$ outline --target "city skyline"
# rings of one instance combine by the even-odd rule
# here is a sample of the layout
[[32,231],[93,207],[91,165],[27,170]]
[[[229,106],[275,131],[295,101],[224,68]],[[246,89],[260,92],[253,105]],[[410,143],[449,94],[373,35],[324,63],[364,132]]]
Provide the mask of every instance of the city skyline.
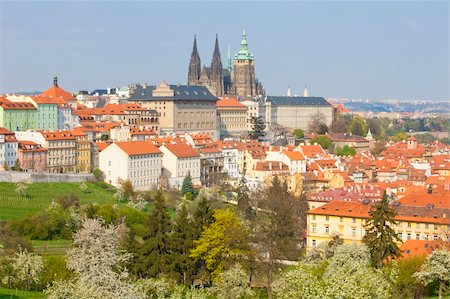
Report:
[[[1,21],[0,26],[1,42],[10,47],[2,47],[0,55],[0,93],[43,90],[50,85],[54,73],[58,74],[62,86],[73,92],[125,85],[136,82],[186,84],[189,59],[195,34],[202,63],[209,66],[213,51],[215,34],[218,33],[222,61],[225,66],[228,44],[233,55],[238,51],[242,29],[247,29],[249,49],[255,56],[256,77],[263,83],[267,93],[273,95],[284,95],[289,85],[293,93],[301,95],[305,84],[313,95],[335,98],[369,98],[373,100],[387,98],[426,100],[444,100],[449,98],[448,87],[448,3],[442,2],[428,3],[412,2],[380,3],[342,3],[283,2],[279,4],[255,2],[237,3],[162,3],[156,2],[124,3],[1,3]],[[236,6],[243,11],[253,11],[251,15],[225,13]],[[282,22],[267,21],[279,19],[280,15],[285,17]],[[224,15],[216,21],[222,11]]]

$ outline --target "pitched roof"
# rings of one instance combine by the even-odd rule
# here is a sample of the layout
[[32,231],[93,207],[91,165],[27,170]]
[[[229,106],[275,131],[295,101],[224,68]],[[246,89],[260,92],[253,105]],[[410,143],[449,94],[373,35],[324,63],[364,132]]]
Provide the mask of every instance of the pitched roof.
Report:
[[174,101],[183,100],[215,101],[219,100],[204,86],[198,86],[176,85],[169,85],[170,89],[173,90],[173,96],[153,96],[153,92],[157,86],[150,86],[144,87],[141,85],[137,85],[134,93],[129,99],[129,101],[147,101],[145,100],[154,101],[159,101],[165,99],[169,99]]
[[8,100],[4,97],[0,97],[0,107],[1,107],[6,110],[34,110],[38,109],[32,104],[27,102],[12,102]]
[[74,96],[70,93],[64,90],[58,86],[52,85],[52,86],[41,94],[44,96],[51,97],[57,99],[55,98],[60,98],[66,100],[76,100]]
[[127,142],[115,142],[116,145],[129,155],[137,155],[156,154],[162,154],[162,152],[155,146],[151,143],[147,141],[129,141]]
[[283,153],[291,160],[304,160],[305,158],[303,154],[299,151],[292,151],[284,150]]
[[337,216],[342,216],[358,218],[368,218],[371,205],[370,203],[364,204],[360,202],[354,201],[350,202],[346,202],[337,200],[332,200],[331,202],[315,209],[308,211],[308,214],[328,215]]
[[200,157],[199,153],[196,150],[190,146],[184,143],[177,143],[175,144],[165,144],[164,146],[177,157],[180,158],[196,157]]
[[74,140],[75,138],[71,131],[47,131],[41,130],[39,131],[45,139],[46,140],[48,141],[53,140]]
[[225,97],[224,98],[220,98],[216,103],[218,109],[223,108],[232,108],[246,110],[247,108],[248,107],[241,103],[235,98]]

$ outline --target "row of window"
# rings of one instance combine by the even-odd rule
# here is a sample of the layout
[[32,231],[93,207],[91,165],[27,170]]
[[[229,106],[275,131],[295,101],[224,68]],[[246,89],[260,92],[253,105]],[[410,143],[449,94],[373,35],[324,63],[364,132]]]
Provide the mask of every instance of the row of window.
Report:
[[191,118],[196,117],[213,117],[214,115],[214,111],[210,112],[208,111],[204,112],[206,111],[202,112],[179,112],[177,113],[177,117],[179,117],[179,118],[183,116],[186,118],[189,117]]
[[190,124],[186,123],[178,123],[177,126],[178,129],[185,128],[183,129],[189,128],[214,128],[214,123],[212,122],[197,122],[195,127],[193,122],[188,123]]
[[132,171],[130,172],[130,176],[131,178],[138,177],[146,176],[151,175],[153,176],[156,175],[160,176],[161,172],[160,168],[154,168],[152,169],[148,169],[137,171]]

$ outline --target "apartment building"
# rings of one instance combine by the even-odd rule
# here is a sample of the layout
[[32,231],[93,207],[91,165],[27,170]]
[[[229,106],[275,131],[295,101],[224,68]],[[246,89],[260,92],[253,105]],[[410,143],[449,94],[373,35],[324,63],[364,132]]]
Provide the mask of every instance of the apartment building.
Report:
[[145,141],[130,141],[126,142],[119,142],[113,143],[108,146],[99,153],[99,167],[105,174],[105,181],[115,186],[118,186],[118,179],[130,180],[134,188],[141,191],[153,189],[159,187],[159,180],[161,176],[162,164],[162,152],[155,146],[149,142]]

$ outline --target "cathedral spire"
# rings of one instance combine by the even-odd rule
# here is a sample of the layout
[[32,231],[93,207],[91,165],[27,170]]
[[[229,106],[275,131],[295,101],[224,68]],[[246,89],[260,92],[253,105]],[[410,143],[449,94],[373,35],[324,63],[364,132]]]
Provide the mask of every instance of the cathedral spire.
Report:
[[56,87],[58,87],[58,79],[56,73],[53,79],[53,85]]
[[188,75],[188,85],[196,85],[198,80],[200,76],[201,68],[201,62],[199,54],[197,48],[196,35],[194,35],[194,39],[193,48],[190,61]]
[[223,67],[220,52],[218,39],[218,35],[216,33],[215,45],[211,65],[211,82],[212,88],[215,94],[218,95],[223,95],[224,93],[223,76]]

